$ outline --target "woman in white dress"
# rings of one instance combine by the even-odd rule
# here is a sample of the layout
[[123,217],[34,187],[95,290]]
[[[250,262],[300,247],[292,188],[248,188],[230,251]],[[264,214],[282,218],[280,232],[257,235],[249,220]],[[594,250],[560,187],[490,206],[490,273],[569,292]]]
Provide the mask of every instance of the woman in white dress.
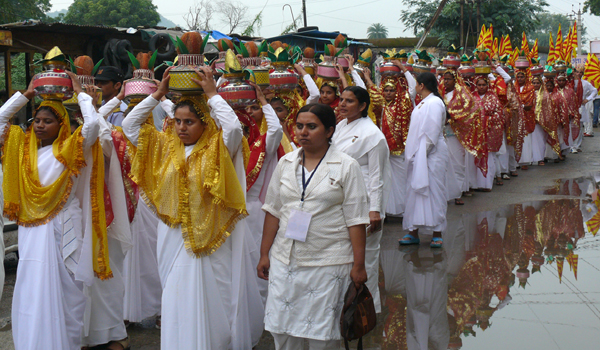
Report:
[[[157,254],[156,250],[158,218],[147,205],[136,184],[130,179],[131,161],[131,155],[128,151],[128,141],[120,128],[113,125],[101,117],[100,122],[101,127],[100,138],[106,157],[110,158],[112,172],[114,165],[122,179],[126,198],[126,214],[131,233],[132,247],[126,254],[122,262],[123,268],[124,291],[123,314],[122,318],[126,324],[130,322],[140,322],[147,318],[160,315],[162,288],[158,271]],[[163,119],[158,120],[157,116],[164,114],[171,118],[173,103],[165,98],[151,113],[149,120],[162,129]],[[101,116],[117,107],[124,97],[124,88],[119,95],[106,103],[98,110]],[[125,119],[141,100],[130,101],[127,109],[124,114]],[[112,153],[105,150],[113,148]],[[156,321],[160,326],[160,317]]]
[[[104,173],[101,147],[96,143],[99,128],[96,112],[92,104],[93,98],[83,91],[77,77],[69,71],[85,123],[72,134],[68,114],[61,101],[44,101],[36,111],[33,123],[24,134],[19,125],[9,126],[9,119],[32,99],[35,94],[32,83],[24,94],[17,92],[0,109],[0,128],[5,136],[3,143],[3,166],[4,176],[3,189],[5,197],[4,215],[19,224],[19,261],[12,305],[12,325],[15,348],[20,350],[29,349],[76,350],[80,349],[86,297],[83,292],[83,286],[94,284],[94,274],[104,279],[112,277],[108,260],[104,212],[92,209],[92,199],[96,208],[103,208],[103,183]],[[90,186],[90,179],[102,181],[101,186]],[[104,254],[92,253],[105,249]],[[100,240],[92,240],[93,235]]]
[[443,241],[440,233],[446,228],[447,196],[445,185],[448,152],[443,133],[443,129],[447,115],[445,104],[439,94],[437,79],[433,73],[423,73],[418,76],[416,90],[423,100],[413,110],[406,144],[407,180],[407,191],[406,208],[403,223],[403,229],[411,231],[400,240],[401,245],[414,244],[419,244],[418,231],[421,228],[432,230],[433,236],[430,244],[431,248],[441,248]]
[[302,349],[306,340],[310,349],[326,349],[338,347],[341,337],[339,322],[343,304],[343,297],[351,279],[358,289],[367,279],[365,267],[365,225],[369,223],[366,188],[361,177],[360,168],[356,161],[330,144],[331,137],[334,133],[336,120],[334,112],[329,106],[311,103],[300,110],[296,122],[298,140],[302,148],[286,155],[281,159],[272,177],[263,209],[266,213],[260,259],[257,269],[258,276],[269,281],[269,290],[265,315],[265,329],[273,334],[276,350],[291,350]]
[[344,118],[338,124],[332,139],[333,145],[339,150],[347,154],[358,161],[369,196],[369,207],[370,226],[367,233],[365,264],[369,278],[367,285],[373,296],[376,312],[381,312],[381,306],[380,295],[378,286],[380,242],[382,234],[382,221],[385,216],[385,211],[388,195],[391,189],[391,181],[388,143],[384,135],[377,127],[368,116],[368,112],[370,101],[369,93],[363,88],[356,86],[350,86],[345,89],[340,97],[340,102],[338,107],[339,117]]
[[[272,106],[268,103],[259,87],[250,82],[255,87],[259,103],[246,107],[246,115],[238,113],[238,117],[243,125],[248,128],[247,138],[250,150],[249,160],[246,171],[246,203],[248,214],[247,223],[254,239],[255,253],[253,257],[252,266],[256,266],[260,257],[259,248],[261,244],[265,213],[260,209],[264,203],[266,194],[271,177],[279,159],[286,153],[281,145],[283,130],[282,126]],[[263,280],[257,278],[263,304],[266,303],[268,284]],[[263,322],[262,317],[256,321]]]
[[135,107],[123,123],[123,131],[130,142],[137,148],[131,171],[134,179],[148,198],[148,203],[160,218],[158,230],[158,257],[159,271],[163,287],[162,302],[161,349],[248,349],[252,347],[254,325],[249,322],[249,315],[264,312],[252,270],[248,241],[250,237],[243,217],[247,215],[245,203],[245,172],[242,153],[242,128],[234,111],[217,93],[211,70],[207,66],[196,72],[201,80],[193,79],[204,89],[204,95],[184,96],[174,107],[174,119],[170,120],[165,132],[160,132],[152,125],[144,123],[150,112],[168,91],[169,74],[167,70],[158,90]]

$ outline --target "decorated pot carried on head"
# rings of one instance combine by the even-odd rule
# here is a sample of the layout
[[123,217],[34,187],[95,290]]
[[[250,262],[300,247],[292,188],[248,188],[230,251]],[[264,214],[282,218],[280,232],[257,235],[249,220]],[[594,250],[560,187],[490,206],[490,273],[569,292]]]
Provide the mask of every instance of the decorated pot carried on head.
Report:
[[[78,57],[74,61],[70,58],[71,70],[76,73],[78,80],[84,89],[88,86],[94,86],[95,84],[94,76],[103,62],[103,58],[95,65],[93,64],[93,60],[88,56],[83,55]],[[75,91],[70,99],[64,101],[63,104],[68,110],[79,110],[77,95]],[[96,87],[96,91],[98,95],[98,98],[96,102],[96,106],[101,106],[102,102],[102,92],[100,88]]]
[[471,57],[465,54],[464,53],[461,57],[461,64],[457,71],[462,77],[466,78],[474,76],[475,72],[475,70],[472,64],[473,57]]
[[366,51],[362,53],[354,66],[354,68],[358,73],[361,77],[363,80],[364,78],[364,70],[365,68],[369,68],[371,64],[372,54],[372,53],[371,49],[367,49]]
[[552,65],[546,65],[544,68],[543,76],[547,79],[552,79],[556,78],[557,74],[557,73]]
[[568,67],[566,62],[563,60],[557,60],[553,65],[553,70],[558,74],[566,73]]
[[178,65],[169,71],[170,80],[169,81],[169,90],[186,95],[195,95],[203,92],[202,87],[191,79],[200,79],[195,70],[204,65],[204,51],[209,37],[208,33],[203,40],[201,36],[198,32],[186,32],[182,37],[176,39],[176,44],[178,55],[176,59]]
[[37,64],[41,63],[44,70],[33,77],[33,85],[36,95],[41,97],[42,99],[57,100],[69,100],[73,95],[73,87],[71,79],[65,71],[68,65],[66,57],[56,45],[55,47],[48,52],[43,60],[35,62]]
[[284,47],[279,48],[275,50],[269,49],[269,57],[273,68],[269,73],[269,79],[270,85],[269,89],[283,91],[296,89],[298,87],[299,77],[297,73],[291,68],[291,64],[297,61],[300,57],[300,52],[292,50],[292,56],[290,56],[290,52]]
[[259,49],[255,42],[250,41],[243,43],[239,43],[239,45],[233,44],[236,48],[237,54],[243,56],[239,59],[241,66],[250,69],[260,67],[262,60],[259,56]]
[[128,54],[134,68],[133,74],[133,78],[128,80],[124,81],[124,99],[127,104],[132,100],[139,99],[143,99],[157,91],[157,85],[154,79],[154,66],[156,61],[158,50],[153,53],[138,53],[135,58],[129,51]]
[[269,87],[269,72],[271,69],[271,62],[268,56],[268,52],[269,46],[266,40],[263,40],[259,46],[257,47],[259,56],[257,61],[258,65],[256,66],[246,67],[252,70],[254,74],[250,76],[250,80],[251,80],[261,87]]
[[535,58],[531,58],[531,61],[532,65],[530,69],[532,76],[539,76],[543,75],[544,71],[544,67],[539,64],[540,61],[539,60],[536,56]]
[[515,62],[514,67],[519,70],[526,70],[530,68],[531,63],[529,59],[524,51],[520,51],[518,57]]
[[340,49],[339,51],[331,44],[327,44],[324,48],[324,55],[322,61],[319,65],[317,71],[318,76],[325,80],[335,80],[339,79],[339,75],[335,67],[336,61],[337,56],[343,52]]
[[394,49],[390,50],[387,50],[382,54],[384,62],[379,66],[379,71],[382,77],[394,76],[402,74],[400,68],[393,63],[392,60],[401,60],[400,55],[406,55],[404,50],[398,52]]
[[234,50],[235,48],[234,44],[231,40],[227,39],[219,39],[216,44],[212,44],[219,52],[217,60],[216,59],[214,67],[216,75],[219,75],[221,71],[223,71],[225,67],[225,58],[227,50]]
[[227,82],[218,88],[218,94],[233,108],[243,108],[256,103],[257,96],[254,87],[247,83],[247,79],[254,73],[249,69],[243,68],[238,59],[232,50],[227,50],[225,58],[225,69],[221,71]]
[[300,64],[306,72],[308,74],[314,77],[315,73],[316,73],[314,68],[315,58],[315,50],[309,47],[306,47],[303,52],[302,60]]
[[420,50],[415,50],[416,53],[418,58],[418,63],[414,64],[413,66],[413,70],[417,75],[428,72],[431,72],[431,61],[432,63],[431,57],[427,52],[426,50],[418,51]]
[[455,45],[451,45],[448,49],[448,51],[447,56],[443,58],[442,63],[443,67],[455,69],[460,67],[461,65],[461,59],[459,56],[459,51],[463,49],[462,47],[457,49]]
[[490,65],[488,63],[491,59],[491,53],[489,49],[481,46],[474,50],[474,54],[477,59],[477,63],[474,64],[475,74],[477,75],[486,76],[491,73],[492,70]]
[[349,54],[348,43],[347,37],[339,33],[335,39],[331,39],[330,41],[334,47],[336,60],[335,59],[335,63],[339,64],[346,72],[349,68],[349,61],[343,55]]

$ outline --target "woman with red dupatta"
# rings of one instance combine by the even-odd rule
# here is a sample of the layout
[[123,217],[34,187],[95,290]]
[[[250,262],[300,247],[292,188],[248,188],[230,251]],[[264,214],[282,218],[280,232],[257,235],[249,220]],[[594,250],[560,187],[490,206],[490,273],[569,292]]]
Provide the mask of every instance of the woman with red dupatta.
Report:
[[[567,98],[571,94],[563,92],[566,85],[566,76],[562,75],[558,75],[553,81],[553,88],[552,97],[558,105],[557,113],[557,125],[558,139],[560,147],[560,154],[558,154],[558,160],[564,160],[565,158],[564,150],[570,149],[569,141],[570,135],[570,120],[571,108]],[[546,155],[548,157],[548,147]],[[552,159],[557,158],[552,155]],[[564,88],[560,88],[561,84]]]
[[516,74],[516,79],[514,84],[520,100],[520,102],[523,107],[523,112],[520,118],[523,120],[525,128],[525,135],[523,139],[523,146],[519,164],[521,164],[521,169],[526,170],[531,163],[539,162],[544,160],[544,154],[540,152],[540,147],[534,147],[534,134],[536,125],[535,116],[535,96],[536,92],[533,86],[529,81],[526,70],[519,70]]
[[[246,169],[246,207],[249,215],[246,221],[252,234],[256,247],[260,247],[262,236],[265,214],[261,209],[265,199],[267,189],[273,172],[279,159],[286,154],[282,145],[283,128],[272,106],[268,104],[264,95],[259,87],[250,82],[256,89],[258,101],[262,107],[257,104],[247,107],[245,113],[240,110],[236,113],[243,126],[244,132],[247,139],[250,151],[249,160]],[[257,279],[263,303],[266,303],[268,284],[265,280]],[[259,254],[252,254],[253,264],[258,266]]]
[[489,89],[489,81],[487,77],[483,76],[477,78],[477,89],[475,96],[480,112],[480,117],[482,121],[488,150],[487,161],[488,168],[485,174],[481,170],[477,172],[477,188],[488,193],[492,188],[494,175],[496,175],[496,184],[501,185],[502,181],[499,169],[496,172],[495,153],[499,151],[502,145],[503,137],[503,133],[505,126],[505,120],[503,110],[497,97],[494,92]]
[[[558,90],[566,98],[569,118],[569,122],[568,126],[569,136],[567,142],[571,153],[577,153],[580,146],[583,135],[580,131],[581,114],[579,110],[583,99],[583,87],[580,80],[577,81],[577,85],[575,87],[575,82],[571,79],[572,73],[569,78],[567,75],[559,75],[556,81]],[[571,69],[568,69],[567,74],[571,73]]]
[[539,90],[536,103],[535,112],[537,122],[543,129],[547,135],[546,143],[547,141],[546,158],[553,159],[557,162],[561,156],[560,143],[558,135],[558,124],[562,109],[564,108],[559,95],[555,90],[554,80],[550,78],[545,81],[543,88]]
[[[483,126],[477,110],[476,101],[461,77],[454,69],[448,69],[444,74],[443,84],[440,85],[440,93],[443,97],[450,117],[445,127],[444,133],[449,152],[449,158],[456,177],[460,184],[462,192],[467,192],[476,185],[476,167],[480,168],[483,173],[487,173],[487,148]],[[461,200],[457,199],[455,204],[462,204]]]
[[398,216],[404,212],[405,207],[406,167],[404,156],[405,144],[410,123],[410,119],[413,109],[413,103],[409,92],[411,85],[413,90],[416,82],[412,76],[399,61],[392,61],[405,72],[404,76],[388,76],[382,79],[380,89],[375,86],[368,75],[365,75],[369,89],[370,96],[375,96],[377,101],[382,100],[380,122],[380,128],[386,139],[390,152],[390,162],[392,177],[392,181],[387,204],[385,209],[387,215]]

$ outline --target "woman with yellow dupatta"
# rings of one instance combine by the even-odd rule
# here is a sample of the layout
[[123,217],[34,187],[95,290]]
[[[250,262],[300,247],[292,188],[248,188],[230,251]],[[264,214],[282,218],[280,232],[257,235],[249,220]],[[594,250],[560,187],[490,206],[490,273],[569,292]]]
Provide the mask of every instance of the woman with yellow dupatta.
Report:
[[85,123],[72,134],[68,114],[60,100],[44,100],[35,112],[33,124],[24,133],[18,125],[10,126],[9,119],[36,95],[32,83],[24,94],[17,92],[0,109],[0,130],[4,131],[2,159],[4,178],[3,189],[5,196],[4,215],[18,224],[19,262],[12,306],[13,338],[16,350],[31,349],[78,350],[81,346],[81,336],[86,298],[83,292],[83,285],[92,285],[95,275],[103,280],[112,276],[108,261],[103,193],[104,165],[101,148],[97,142],[99,126],[90,95],[84,93],[76,76],[69,72]]
[[168,91],[170,69],[166,71],[158,90],[138,104],[123,122],[123,133],[137,149],[132,164],[131,174],[159,218],[157,251],[160,277],[163,286],[161,332],[161,349],[250,349],[254,332],[261,332],[262,326],[256,331],[248,316],[263,312],[250,258],[245,221],[240,221],[247,215],[245,201],[245,170],[242,152],[242,128],[234,111],[217,93],[210,67],[199,67],[198,78],[192,80],[202,86],[205,95],[183,96],[174,107],[174,119],[170,119],[165,132],[157,131],[154,126],[144,123],[150,112]]

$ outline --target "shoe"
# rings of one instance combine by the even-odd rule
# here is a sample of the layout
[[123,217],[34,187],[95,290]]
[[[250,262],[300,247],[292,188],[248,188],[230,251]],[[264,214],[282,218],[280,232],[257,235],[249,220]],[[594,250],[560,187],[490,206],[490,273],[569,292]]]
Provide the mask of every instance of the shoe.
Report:
[[400,245],[415,245],[420,244],[420,239],[418,238],[413,237],[411,234],[406,234],[399,242]]
[[593,134],[585,133],[584,132],[584,137],[594,137],[594,135]]
[[570,152],[571,154],[575,154],[579,152],[575,149],[571,149]]
[[502,179],[505,180],[509,180],[512,178],[507,174],[502,174]]
[[432,248],[442,248],[443,240],[441,237],[433,237],[431,241],[430,246]]

